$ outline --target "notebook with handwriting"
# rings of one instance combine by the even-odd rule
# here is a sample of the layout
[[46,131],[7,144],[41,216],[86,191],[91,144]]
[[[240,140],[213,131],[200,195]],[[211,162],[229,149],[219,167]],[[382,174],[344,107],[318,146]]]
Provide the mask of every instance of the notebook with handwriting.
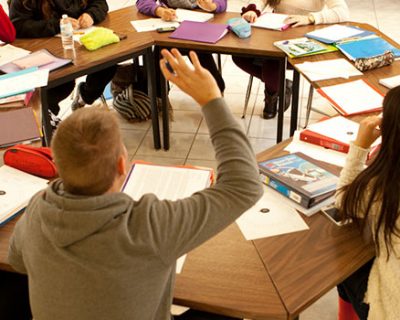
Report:
[[217,24],[205,22],[183,21],[179,27],[170,35],[170,38],[200,42],[211,43],[215,43],[223,37],[228,31],[228,25],[224,24]]

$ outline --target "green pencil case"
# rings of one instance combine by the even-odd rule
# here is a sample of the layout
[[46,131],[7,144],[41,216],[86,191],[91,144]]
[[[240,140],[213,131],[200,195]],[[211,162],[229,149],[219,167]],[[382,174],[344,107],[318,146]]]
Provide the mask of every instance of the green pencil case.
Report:
[[101,27],[99,27],[94,30],[83,36],[80,39],[81,44],[87,49],[91,51],[93,51],[110,44],[119,42],[120,40],[118,36],[110,29],[105,28]]

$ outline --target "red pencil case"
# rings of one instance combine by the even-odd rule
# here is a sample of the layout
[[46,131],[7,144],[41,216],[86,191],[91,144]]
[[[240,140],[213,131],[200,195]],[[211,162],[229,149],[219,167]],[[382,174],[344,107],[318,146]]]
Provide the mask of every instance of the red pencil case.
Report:
[[34,175],[48,179],[53,178],[57,176],[57,170],[52,158],[51,148],[45,147],[35,147],[24,145],[16,145],[7,149],[4,154],[4,164]]

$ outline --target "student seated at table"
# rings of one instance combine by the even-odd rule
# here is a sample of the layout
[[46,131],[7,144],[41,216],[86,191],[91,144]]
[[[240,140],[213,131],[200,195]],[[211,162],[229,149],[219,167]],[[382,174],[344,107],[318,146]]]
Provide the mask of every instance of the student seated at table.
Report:
[[8,43],[13,42],[15,39],[16,33],[15,29],[8,16],[4,10],[1,4],[0,5],[0,41],[2,41]]
[[[16,271],[27,274],[29,279],[29,289],[33,318],[41,320],[85,319],[135,320],[152,319],[169,320],[174,283],[176,259],[209,239],[233,222],[259,199],[262,193],[255,157],[250,144],[241,126],[235,119],[223,99],[215,81],[209,72],[201,66],[195,52],[189,53],[195,69],[190,68],[175,48],[170,54],[166,49],[162,51],[164,59],[159,63],[165,78],[193,97],[199,104],[208,126],[218,162],[218,175],[214,185],[185,199],[175,201],[159,200],[152,194],[145,194],[138,202],[120,191],[128,170],[128,156],[118,126],[118,122],[112,113],[93,108],[78,110],[60,124],[52,140],[52,148],[55,162],[59,171],[60,178],[50,183],[49,187],[33,197],[28,206],[25,213],[17,223],[10,242],[9,262]],[[175,72],[171,73],[166,67],[165,61],[169,62]]]
[[[337,205],[340,209],[344,219],[352,219],[362,230],[369,229],[376,248],[376,258],[369,262],[338,286],[339,296],[344,300],[351,303],[360,319],[379,320],[394,320],[399,319],[400,311],[400,200],[399,192],[400,188],[400,150],[399,146],[400,126],[400,85],[390,90],[384,98],[383,107],[383,117],[373,116],[364,119],[361,123],[357,138],[352,144],[344,167],[340,175],[339,190],[337,194]],[[382,139],[380,150],[373,162],[364,170],[364,165],[371,145],[380,135]]]
[[[272,10],[276,13],[288,14],[289,16],[285,22],[293,27],[314,24],[336,23],[348,20],[349,16],[349,11],[345,0],[258,0],[257,4],[253,2],[247,6],[242,8],[242,17],[249,22],[253,22],[264,12],[269,12]],[[237,57],[233,57],[233,60],[240,68],[263,81],[265,85],[264,90],[264,107],[262,117],[265,119],[270,119],[276,117],[280,79],[279,61],[275,59],[259,59]],[[292,93],[292,81],[286,80],[285,105],[285,110],[289,107]]]
[[[159,17],[166,21],[171,21],[177,18],[175,8],[192,9],[199,8],[205,11],[218,13],[225,12],[227,7],[227,0],[137,0],[136,5],[139,12],[148,16]],[[207,69],[208,69],[215,79],[221,92],[224,92],[225,88],[225,83],[216,65],[212,54],[206,53],[197,53],[201,64]]]
[[[45,0],[41,1],[31,0],[11,0],[10,9],[10,17],[16,29],[18,38],[31,38],[50,37],[60,33],[60,27],[59,25],[62,14],[68,15],[74,29],[87,28],[104,20],[108,11],[108,6],[106,0]],[[77,88],[75,96],[71,106],[73,111],[88,104],[92,104],[103,93],[104,89],[113,77],[117,67],[113,66],[88,75],[85,82],[80,83]],[[56,116],[59,112],[59,102],[63,100],[71,93],[76,83],[72,81],[48,90],[48,98],[51,121],[54,128],[60,121]]]

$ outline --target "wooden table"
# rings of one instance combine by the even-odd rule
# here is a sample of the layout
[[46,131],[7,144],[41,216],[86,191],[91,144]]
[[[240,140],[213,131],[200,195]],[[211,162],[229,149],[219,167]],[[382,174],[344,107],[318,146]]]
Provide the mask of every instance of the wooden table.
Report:
[[78,77],[104,69],[126,60],[131,59],[139,55],[143,55],[148,76],[150,95],[152,102],[152,118],[154,145],[157,150],[161,147],[159,133],[158,113],[153,88],[155,88],[154,61],[152,50],[153,40],[152,36],[148,33],[139,33],[135,32],[129,21],[135,8],[130,7],[109,13],[106,18],[99,26],[110,28],[116,32],[122,34],[126,34],[127,38],[118,43],[107,46],[92,52],[88,51],[82,46],[75,44],[75,50],[63,50],[60,38],[55,37],[32,39],[19,39],[14,42],[13,45],[32,51],[34,51],[46,48],[53,54],[60,57],[68,58],[74,60],[72,64],[51,72],[49,76],[48,86],[41,89],[42,109],[45,139],[46,145],[50,144],[52,133],[48,115],[47,90],[73,80]]

